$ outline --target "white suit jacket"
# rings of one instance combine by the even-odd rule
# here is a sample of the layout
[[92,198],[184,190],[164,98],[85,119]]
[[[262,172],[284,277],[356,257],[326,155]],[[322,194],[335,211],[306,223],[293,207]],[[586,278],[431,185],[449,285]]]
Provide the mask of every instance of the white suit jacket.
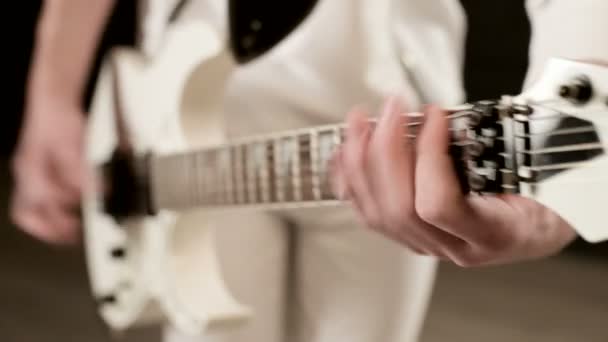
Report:
[[[320,0],[313,12],[293,33],[266,55],[237,72],[228,92],[227,115],[234,118],[236,134],[259,133],[343,120],[345,113],[355,105],[364,103],[375,107],[388,94],[402,94],[413,111],[425,101],[445,105],[461,104],[465,99],[463,80],[464,43],[467,30],[465,13],[458,0]],[[552,57],[601,60],[608,61],[608,0],[527,0],[526,7],[533,28],[529,53],[529,68],[523,89],[538,77],[548,59]],[[141,29],[143,34],[142,48],[152,53],[160,42],[167,18],[177,0],[146,0],[142,9]],[[190,0],[190,4],[183,15],[202,18],[216,27],[220,35],[226,35],[226,0]],[[608,226],[605,232],[587,232],[584,227],[579,227],[579,234],[590,241],[608,240]]]

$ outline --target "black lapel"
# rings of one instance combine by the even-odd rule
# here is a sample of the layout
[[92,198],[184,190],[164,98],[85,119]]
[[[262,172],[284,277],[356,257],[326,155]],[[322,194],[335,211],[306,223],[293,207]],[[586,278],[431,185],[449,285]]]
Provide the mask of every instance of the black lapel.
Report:
[[318,1],[314,0],[229,0],[230,45],[235,59],[242,64],[246,63],[266,53],[288,36],[310,13]]

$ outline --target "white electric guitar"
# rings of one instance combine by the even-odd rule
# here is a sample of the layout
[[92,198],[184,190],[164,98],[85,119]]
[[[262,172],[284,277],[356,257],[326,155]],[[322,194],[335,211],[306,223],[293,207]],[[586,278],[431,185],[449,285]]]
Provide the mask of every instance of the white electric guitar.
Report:
[[[174,25],[167,34],[165,46],[154,59],[147,59],[134,50],[116,49],[106,59],[100,75],[90,114],[86,146],[87,159],[99,182],[85,191],[83,203],[85,239],[92,294],[98,299],[100,316],[114,330],[125,330],[137,326],[167,322],[188,333],[201,334],[211,323],[238,322],[252,313],[232,297],[226,287],[215,255],[213,235],[213,214],[218,210],[272,210],[279,208],[338,204],[328,187],[328,163],[336,146],[344,139],[343,125],[339,124],[229,141],[223,135],[222,114],[224,86],[237,66],[223,41],[204,23],[191,21]],[[509,192],[531,197],[555,210],[575,226],[585,226],[587,231],[607,230],[605,205],[608,201],[608,159],[604,153],[608,143],[608,68],[554,58],[549,62],[541,78],[525,93],[496,100],[469,104],[449,111],[452,124],[454,165],[462,177],[463,190],[488,194]],[[415,140],[415,121],[408,131],[407,137]],[[565,120],[573,122],[568,127],[557,126]]]

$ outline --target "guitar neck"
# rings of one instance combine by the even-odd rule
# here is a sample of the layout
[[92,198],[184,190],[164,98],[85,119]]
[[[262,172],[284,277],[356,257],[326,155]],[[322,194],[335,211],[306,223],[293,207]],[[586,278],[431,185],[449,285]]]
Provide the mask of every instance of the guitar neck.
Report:
[[331,125],[242,140],[225,145],[212,148],[170,155],[158,156],[151,160],[151,194],[156,208],[181,210],[193,207],[256,206],[318,205],[336,201],[329,182],[329,164],[336,147],[341,144],[344,138],[344,125]]
[[[259,137],[251,137],[213,148],[153,157],[149,165],[149,192],[152,208],[182,210],[195,207],[271,206],[278,207],[319,205],[336,202],[330,183],[330,163],[336,149],[345,140],[345,126],[341,124],[291,131]],[[463,106],[448,111],[452,139],[450,151],[464,192],[516,192],[515,159],[513,154],[505,151],[504,125],[518,111],[528,112],[528,108],[506,107],[491,101],[481,101],[472,106]],[[421,115],[412,114],[404,131],[404,139],[415,139],[423,120]]]

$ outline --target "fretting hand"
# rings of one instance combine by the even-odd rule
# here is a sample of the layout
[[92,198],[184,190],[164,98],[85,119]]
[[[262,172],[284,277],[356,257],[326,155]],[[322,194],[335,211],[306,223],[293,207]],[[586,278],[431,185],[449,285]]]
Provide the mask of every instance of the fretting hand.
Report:
[[420,254],[434,256],[467,267],[507,263],[543,257],[557,253],[577,237],[573,228],[555,213],[533,200],[515,195],[484,196],[463,194],[448,151],[449,143],[448,121],[444,112],[436,106],[428,106],[425,111],[425,121],[416,140],[406,139],[404,128],[408,120],[398,100],[393,98],[387,101],[376,127],[372,130],[366,113],[356,110],[349,114],[346,140],[335,159],[334,187],[338,197],[350,201],[369,227],[384,234]]

